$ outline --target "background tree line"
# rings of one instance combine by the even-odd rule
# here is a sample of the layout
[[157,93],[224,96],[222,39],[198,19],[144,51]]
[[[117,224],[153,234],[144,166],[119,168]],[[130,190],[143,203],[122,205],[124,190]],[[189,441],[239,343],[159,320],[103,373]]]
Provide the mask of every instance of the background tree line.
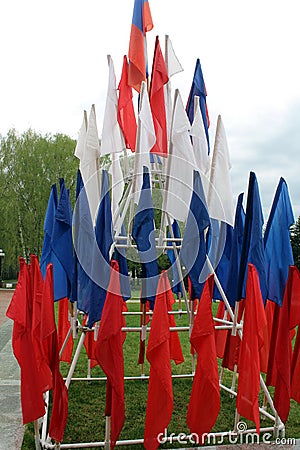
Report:
[[[78,160],[74,155],[76,141],[63,134],[54,134],[42,135],[30,129],[21,134],[12,128],[5,137],[0,135],[0,246],[6,254],[3,263],[3,279],[16,279],[19,267],[18,259],[20,255],[27,257],[31,253],[36,253],[40,258],[44,236],[43,228],[46,209],[52,184],[59,182],[59,178],[64,178],[66,185],[70,190],[71,203],[74,207],[75,199],[75,190],[78,165]],[[291,240],[296,264],[300,267],[300,217],[291,229]],[[161,270],[168,266],[167,256],[163,255],[159,259],[159,266]],[[138,272],[139,265],[129,261],[129,269]],[[160,218],[160,211],[155,211],[155,216]],[[103,161],[107,163],[107,158]]]
[[5,137],[0,136],[0,247],[5,251],[5,257],[3,263],[3,279],[16,278],[19,266],[18,257],[23,256],[27,257],[30,253],[35,253],[40,257],[44,236],[43,228],[46,209],[52,184],[59,182],[59,177],[64,178],[67,186],[70,190],[72,205],[74,204],[75,188],[78,165],[78,160],[74,155],[76,142],[66,135],[59,134],[53,135],[49,134],[44,136],[30,129],[20,135],[13,128]]

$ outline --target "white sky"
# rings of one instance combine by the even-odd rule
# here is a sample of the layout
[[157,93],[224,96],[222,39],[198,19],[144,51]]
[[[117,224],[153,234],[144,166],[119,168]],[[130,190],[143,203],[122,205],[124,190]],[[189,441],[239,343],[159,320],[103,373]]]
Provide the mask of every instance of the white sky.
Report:
[[[217,116],[221,113],[226,132],[231,156],[233,189],[236,197],[241,191],[247,192],[249,170],[254,171],[258,178],[266,222],[279,177],[283,176],[288,184],[296,218],[300,215],[300,70],[299,53],[300,31],[299,22],[300,0],[149,0],[155,29],[147,34],[149,53],[149,64],[151,68],[155,36],[159,35],[162,48],[164,50],[164,35],[169,34],[175,51],[185,71],[172,78],[172,88],[179,88],[184,102],[186,102],[193,76],[196,59],[200,58],[208,94],[207,101],[211,122],[210,139],[213,144]],[[84,108],[89,111],[92,103],[96,105],[99,134],[101,133],[108,78],[107,53],[112,55],[118,83],[120,77],[123,55],[127,53],[134,0],[10,0],[1,2],[0,11],[1,19],[0,36],[1,47],[0,104],[0,134],[5,135],[12,126],[21,132],[30,127],[39,132],[62,132],[76,139],[81,123]]]

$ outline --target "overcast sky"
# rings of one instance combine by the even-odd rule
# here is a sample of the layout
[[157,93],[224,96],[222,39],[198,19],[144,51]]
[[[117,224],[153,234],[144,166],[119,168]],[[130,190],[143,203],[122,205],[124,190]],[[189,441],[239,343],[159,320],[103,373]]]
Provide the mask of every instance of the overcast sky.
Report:
[[[231,155],[233,189],[235,196],[247,190],[249,171],[253,171],[257,174],[266,222],[280,176],[284,177],[288,184],[296,219],[300,213],[300,66],[299,50],[300,34],[299,20],[300,14],[299,0],[185,0],[149,0],[155,29],[147,34],[149,64],[151,68],[155,36],[159,35],[164,50],[164,35],[169,34],[175,51],[185,71],[172,78],[172,88],[179,88],[184,102],[186,102],[193,76],[196,59],[200,58],[208,95],[207,102],[211,121],[210,139],[213,143],[218,113],[222,115]],[[0,33],[1,50],[0,101],[0,134],[5,135],[12,126],[21,132],[30,127],[42,133],[62,132],[76,139],[82,120],[83,109],[90,110],[91,104],[95,102],[99,132],[101,134],[108,79],[107,53],[112,55],[118,83],[120,77],[123,55],[127,54],[134,0],[26,0],[8,0],[0,5],[1,22]]]

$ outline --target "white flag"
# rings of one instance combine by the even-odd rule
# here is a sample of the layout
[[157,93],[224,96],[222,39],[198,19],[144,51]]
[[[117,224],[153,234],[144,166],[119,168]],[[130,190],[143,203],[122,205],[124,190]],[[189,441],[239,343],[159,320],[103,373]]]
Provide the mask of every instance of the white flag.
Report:
[[123,151],[125,147],[124,139],[117,119],[118,107],[118,99],[116,85],[116,79],[113,61],[110,55],[108,55],[109,74],[109,78],[106,102],[103,123],[101,145],[101,155],[110,154]]
[[176,91],[173,116],[173,124],[171,132],[171,141],[167,167],[166,180],[166,190],[164,191],[163,208],[172,218],[181,221],[185,221],[187,217],[191,198],[193,190],[193,171],[197,169],[192,145],[189,133],[190,129],[190,123],[185,110],[179,91]]
[[141,86],[140,97],[140,108],[138,116],[136,150],[134,156],[133,190],[132,191],[134,195],[134,201],[137,205],[138,203],[143,181],[143,166],[147,166],[151,174],[150,151],[156,142],[156,138],[150,105],[149,99],[145,82],[143,81]]
[[110,167],[109,171],[112,176],[112,211],[113,217],[114,217],[117,211],[119,204],[123,194],[125,184],[124,181],[122,169],[120,163],[119,154],[113,152],[112,157],[112,163]]
[[192,142],[197,168],[200,173],[203,187],[206,196],[207,196],[208,190],[210,163],[210,159],[208,153],[208,147],[206,135],[199,103],[199,96],[194,96],[195,111],[194,118],[190,134],[192,137]]
[[219,220],[233,226],[234,222],[234,206],[231,181],[230,172],[231,166],[228,145],[224,126],[220,115],[219,114],[217,124],[214,147],[211,166],[210,179],[208,194],[208,204],[209,214],[211,218]]
[[170,39],[167,34],[165,37],[165,59],[166,65],[168,72],[169,79],[168,83],[164,86],[165,98],[166,115],[167,131],[168,141],[170,137],[170,132],[172,116],[172,111],[173,107],[172,102],[172,94],[171,83],[170,78],[174,75],[184,70],[183,69],[175,53]]
[[86,191],[91,213],[92,219],[94,222],[100,199],[100,174],[99,163],[100,149],[96,118],[95,106],[92,105],[89,117],[83,154],[79,166]]
[[79,160],[83,159],[85,145],[87,129],[87,124],[88,126],[87,119],[87,113],[88,112],[84,111],[84,115],[81,127],[78,134],[78,137],[74,154]]

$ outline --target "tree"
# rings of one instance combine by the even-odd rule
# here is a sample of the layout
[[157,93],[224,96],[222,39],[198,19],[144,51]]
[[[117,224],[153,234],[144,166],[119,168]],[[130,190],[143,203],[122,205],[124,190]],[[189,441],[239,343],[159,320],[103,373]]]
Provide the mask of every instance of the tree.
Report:
[[293,253],[295,265],[300,269],[300,215],[297,220],[293,226],[291,228],[291,242]]
[[74,157],[75,141],[65,135],[60,134],[43,136],[31,130],[19,134],[12,128],[5,137],[0,136],[0,209],[0,245],[5,253],[3,272],[3,278],[15,278],[18,270],[18,256],[27,256],[31,252],[40,256],[43,242],[44,233],[43,229],[45,213],[49,196],[51,185],[58,182],[60,177],[65,179],[66,185],[70,188],[71,200],[74,201],[76,176],[79,161]]

